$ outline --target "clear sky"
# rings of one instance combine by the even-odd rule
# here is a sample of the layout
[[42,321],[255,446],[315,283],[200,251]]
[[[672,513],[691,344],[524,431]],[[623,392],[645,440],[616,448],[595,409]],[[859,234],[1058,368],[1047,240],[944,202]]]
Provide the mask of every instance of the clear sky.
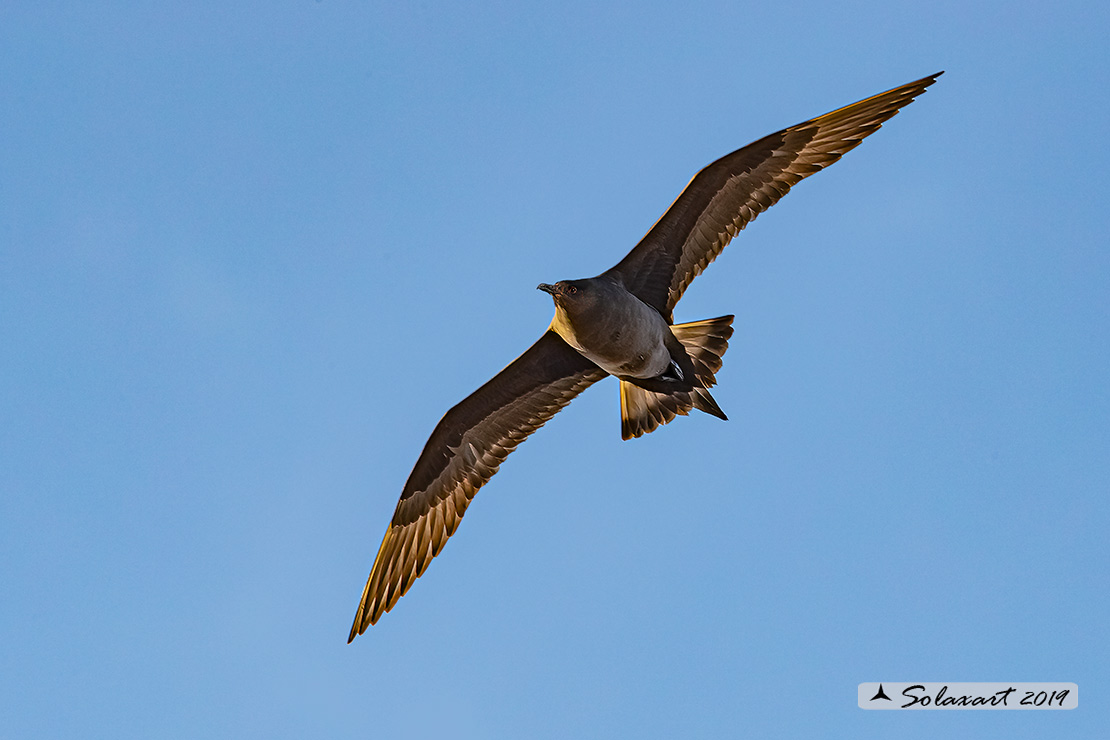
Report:
[[[1102,737],[1110,723],[1110,548],[1110,210],[1107,205],[1110,6],[1104,3],[929,2],[406,3],[303,1],[253,3],[4,3],[0,11],[0,737],[148,738]],[[520,448],[481,492],[449,546],[396,608],[349,647],[345,641],[364,581],[407,474],[439,416],[526,348],[545,329],[553,308],[536,283],[594,275],[624,256],[702,165],[765,134],[941,69],[948,72],[925,94],[835,166],[804,182],[733,242],[676,308],[679,322],[736,313],[735,332],[715,396],[731,421],[696,414],[632,442],[620,441],[617,383],[599,382]],[[860,681],[1076,681],[1081,707],[1073,712],[864,712],[855,706]]]

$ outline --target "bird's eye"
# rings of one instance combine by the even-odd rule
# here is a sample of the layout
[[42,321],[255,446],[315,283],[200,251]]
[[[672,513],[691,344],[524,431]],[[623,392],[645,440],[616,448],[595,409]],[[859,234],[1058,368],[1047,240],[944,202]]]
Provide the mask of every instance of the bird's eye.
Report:
[[577,292],[577,287],[575,286],[568,286],[567,292],[570,294],[576,294]]

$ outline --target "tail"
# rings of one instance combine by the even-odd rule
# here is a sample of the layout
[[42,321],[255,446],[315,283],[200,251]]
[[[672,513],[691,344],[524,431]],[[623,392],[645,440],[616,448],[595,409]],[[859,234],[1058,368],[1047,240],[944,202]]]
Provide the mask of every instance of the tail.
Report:
[[686,415],[692,407],[727,421],[727,418],[707,390],[716,384],[715,374],[722,367],[724,354],[733,331],[731,326],[734,316],[728,316],[671,326],[672,333],[682,343],[693,363],[700,387],[696,386],[690,391],[668,394],[649,391],[624,380],[620,381],[622,438],[626,440],[649,433],[662,424],[668,423],[678,415]]

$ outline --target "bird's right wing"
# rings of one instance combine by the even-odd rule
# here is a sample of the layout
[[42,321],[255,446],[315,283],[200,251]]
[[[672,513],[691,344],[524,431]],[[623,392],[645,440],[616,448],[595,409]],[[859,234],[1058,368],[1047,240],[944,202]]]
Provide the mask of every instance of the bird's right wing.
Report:
[[507,454],[587,387],[607,374],[579,353],[550,329],[528,350],[471,395],[450,410],[436,426],[407,481],[368,578],[350,634],[349,642],[388,612],[421,574],[454,532],[473,496],[496,472]]
[[772,134],[725,156],[699,171],[671,206],[630,253],[606,274],[617,273],[627,289],[671,320],[672,310],[690,283],[746,225],[786,194],[795,183],[835,162],[923,92],[942,73],[937,73]]

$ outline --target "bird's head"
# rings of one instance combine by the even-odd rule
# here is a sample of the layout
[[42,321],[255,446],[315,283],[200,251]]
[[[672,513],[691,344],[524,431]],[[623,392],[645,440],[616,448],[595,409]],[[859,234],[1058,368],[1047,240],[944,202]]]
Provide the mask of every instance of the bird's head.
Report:
[[589,282],[585,280],[571,280],[569,281],[559,281],[553,285],[542,283],[538,285],[537,289],[546,292],[552,296],[556,307],[562,308],[572,314],[592,304],[596,298]]

